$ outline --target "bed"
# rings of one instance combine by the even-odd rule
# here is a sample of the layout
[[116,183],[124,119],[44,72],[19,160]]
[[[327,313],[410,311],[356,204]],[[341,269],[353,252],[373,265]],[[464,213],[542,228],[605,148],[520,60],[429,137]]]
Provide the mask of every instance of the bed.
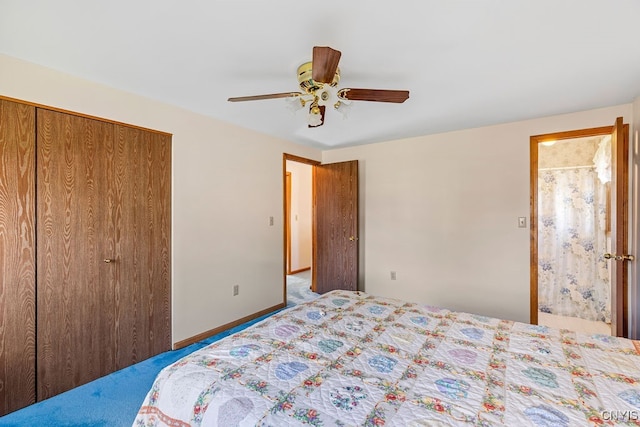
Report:
[[193,353],[164,369],[158,376],[141,407],[133,426],[287,426],[300,425],[323,426],[528,426],[640,425],[640,356],[635,341],[602,335],[589,335],[498,319],[354,292],[332,291],[315,300],[284,310],[259,323]]

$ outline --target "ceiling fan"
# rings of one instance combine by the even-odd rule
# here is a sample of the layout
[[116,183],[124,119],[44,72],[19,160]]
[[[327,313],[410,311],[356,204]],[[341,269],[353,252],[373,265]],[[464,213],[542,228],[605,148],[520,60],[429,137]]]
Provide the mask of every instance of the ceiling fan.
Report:
[[338,65],[342,53],[329,47],[314,46],[312,61],[304,63],[297,68],[298,83],[303,92],[289,92],[227,98],[231,102],[236,102],[282,98],[289,98],[300,101],[299,107],[303,107],[310,102],[308,121],[309,127],[317,127],[323,125],[326,106],[332,104],[335,109],[339,111],[352,101],[366,101],[402,103],[409,98],[409,91],[403,90],[390,90],[350,88],[336,89],[340,78],[340,72]]

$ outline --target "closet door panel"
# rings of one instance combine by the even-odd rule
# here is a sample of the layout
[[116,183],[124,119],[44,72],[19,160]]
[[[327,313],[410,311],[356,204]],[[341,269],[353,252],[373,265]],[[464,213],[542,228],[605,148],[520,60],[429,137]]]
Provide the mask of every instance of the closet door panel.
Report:
[[119,259],[115,284],[115,315],[118,320],[116,333],[117,367],[122,368],[170,349],[171,344],[170,325],[170,293],[171,149],[170,136],[124,126],[117,125],[114,176],[109,180],[115,184],[114,214],[115,246]]
[[35,107],[0,99],[0,293],[0,416],[35,402]]
[[97,378],[115,370],[114,353],[113,276],[117,260],[106,262],[114,258],[113,243],[108,230],[112,206],[109,188],[108,166],[113,154],[113,124],[62,113],[38,109],[37,118],[37,248],[37,399],[41,400]]

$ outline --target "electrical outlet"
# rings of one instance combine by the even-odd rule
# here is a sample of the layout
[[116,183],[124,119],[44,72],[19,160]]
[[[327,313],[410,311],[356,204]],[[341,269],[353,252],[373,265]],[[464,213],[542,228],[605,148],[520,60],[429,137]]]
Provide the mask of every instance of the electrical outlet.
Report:
[[233,296],[235,296],[239,295],[239,285],[234,285],[233,288]]
[[274,224],[274,218],[275,217],[271,216],[269,218],[269,226],[273,226]]
[[391,280],[396,280],[396,273],[395,271],[391,271],[390,274]]

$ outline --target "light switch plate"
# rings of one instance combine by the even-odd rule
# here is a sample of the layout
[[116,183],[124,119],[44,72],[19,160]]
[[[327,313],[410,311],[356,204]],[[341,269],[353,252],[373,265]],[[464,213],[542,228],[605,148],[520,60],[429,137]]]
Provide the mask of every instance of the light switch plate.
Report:
[[526,228],[526,217],[518,217],[518,227],[521,228]]

